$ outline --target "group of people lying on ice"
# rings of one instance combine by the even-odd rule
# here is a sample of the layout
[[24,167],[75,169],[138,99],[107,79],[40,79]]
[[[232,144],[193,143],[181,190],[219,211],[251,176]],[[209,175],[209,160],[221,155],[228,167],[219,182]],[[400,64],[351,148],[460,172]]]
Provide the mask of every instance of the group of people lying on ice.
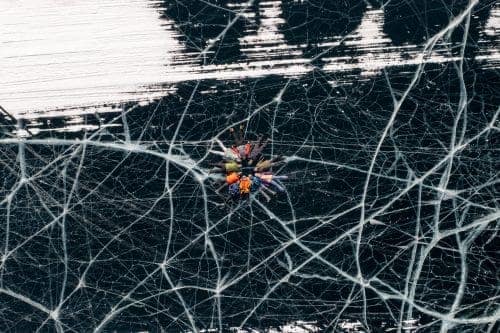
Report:
[[284,162],[284,158],[279,156],[269,159],[265,159],[262,153],[269,140],[264,140],[261,135],[256,142],[244,142],[243,135],[243,126],[241,126],[238,134],[232,127],[230,130],[234,137],[234,145],[230,148],[226,148],[220,141],[218,142],[224,152],[212,151],[212,152],[222,156],[223,160],[217,163],[211,163],[215,168],[209,172],[225,175],[225,184],[228,188],[229,195],[234,198],[248,197],[252,193],[260,192],[269,202],[271,194],[277,193],[271,187],[271,185],[279,191],[285,191],[284,187],[280,184],[280,180],[287,179],[287,176],[281,175],[279,176],[272,173],[272,167]]

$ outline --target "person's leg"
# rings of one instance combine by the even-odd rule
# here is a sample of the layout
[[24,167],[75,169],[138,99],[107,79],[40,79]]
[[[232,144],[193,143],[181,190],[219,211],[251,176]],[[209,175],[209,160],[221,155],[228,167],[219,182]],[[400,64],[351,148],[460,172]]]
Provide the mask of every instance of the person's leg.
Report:
[[221,141],[221,140],[217,138],[216,141],[219,146],[222,150],[223,152],[227,150],[227,149]]
[[209,152],[220,156],[225,156],[225,153],[223,152],[218,151],[214,150],[209,150]]
[[224,174],[225,172],[225,170],[221,168],[217,167],[209,170],[209,174],[214,173],[219,173]]
[[230,132],[232,133],[234,139],[235,145],[235,146],[239,146],[240,144],[241,139],[240,138],[238,134],[240,132],[235,131],[234,128],[230,128]]
[[234,128],[231,128],[230,130],[233,135],[233,136],[236,148],[237,147],[243,144],[243,127],[241,124],[240,127],[238,131],[235,131]]
[[222,179],[222,184],[218,187],[216,191],[218,194],[222,194],[222,192],[227,186],[226,182],[223,180]]
[[266,138],[260,145],[259,150],[262,151],[269,142],[270,141],[269,138]]
[[271,199],[271,197],[266,193],[262,190],[260,192],[265,198],[268,203]]
[[276,192],[272,190],[267,186],[262,186],[262,191],[264,191],[271,194],[272,195],[276,195]]
[[258,147],[259,146],[255,145],[254,146],[251,150],[249,156],[249,160],[253,161],[252,162],[252,164],[256,161],[259,155]]
[[259,135],[256,142],[255,140],[253,143],[254,148],[256,148],[260,147],[263,143],[264,137],[263,135]]
[[238,135],[235,135],[235,143],[236,147],[238,147],[242,145],[243,144],[243,140],[240,132]]
[[272,158],[271,161],[272,164],[277,164],[284,161],[284,157],[282,155],[278,155],[278,156]]
[[260,157],[262,150],[260,147],[261,146],[255,146],[252,150],[250,154],[251,158],[254,160],[258,159]]
[[263,156],[262,153],[262,152],[268,143],[269,141],[268,137],[258,148],[256,153],[257,155],[256,157],[258,158]]
[[285,191],[285,188],[279,184],[276,180],[272,180],[271,183],[274,186],[280,191],[283,192]]
[[243,144],[244,134],[244,126],[241,124],[240,123],[239,130],[239,137],[241,141],[241,144]]

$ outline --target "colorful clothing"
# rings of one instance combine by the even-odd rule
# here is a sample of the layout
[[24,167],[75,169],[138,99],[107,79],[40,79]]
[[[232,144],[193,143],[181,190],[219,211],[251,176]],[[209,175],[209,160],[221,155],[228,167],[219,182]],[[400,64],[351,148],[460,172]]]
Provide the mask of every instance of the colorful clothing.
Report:
[[273,179],[273,175],[272,174],[262,173],[256,173],[255,176],[259,178],[263,182],[267,183],[271,183]]
[[227,160],[231,161],[238,160],[239,158],[238,154],[234,152],[235,151],[231,149],[227,149],[224,153],[224,159]]
[[264,141],[261,145],[261,139],[260,137],[259,141],[254,143],[250,153],[249,154],[248,158],[251,160],[257,160],[260,155],[267,144],[268,140]]
[[248,143],[246,144],[245,145],[244,155],[247,159],[250,155],[251,149],[251,147],[250,143]]
[[251,189],[251,185],[252,183],[249,177],[245,176],[240,179],[239,186],[240,194],[249,194]]
[[239,174],[235,172],[232,172],[226,176],[226,183],[230,185],[235,183],[239,181]]
[[265,171],[271,168],[272,164],[270,160],[262,160],[257,163],[255,170],[259,172],[264,171]]
[[262,184],[262,182],[260,178],[255,176],[252,176],[251,179],[251,191],[254,192],[258,191],[260,187]]
[[237,156],[239,157],[237,158],[241,157],[238,147],[234,146],[232,146],[231,149],[233,153]]
[[230,185],[229,184],[228,190],[229,194],[233,196],[237,196],[239,193],[239,182],[237,182]]
[[241,145],[237,147],[237,149],[238,153],[241,158],[245,158],[246,157],[245,150],[245,145]]
[[239,172],[240,170],[240,166],[235,161],[231,161],[224,164],[224,168],[228,173],[235,172]]

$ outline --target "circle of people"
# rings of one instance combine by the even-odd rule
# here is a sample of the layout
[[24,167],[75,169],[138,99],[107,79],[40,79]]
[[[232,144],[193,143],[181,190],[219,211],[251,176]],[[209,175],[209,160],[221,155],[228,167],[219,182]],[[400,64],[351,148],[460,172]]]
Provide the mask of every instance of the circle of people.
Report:
[[222,156],[223,160],[217,163],[212,163],[213,168],[209,173],[218,173],[222,175],[228,188],[228,192],[231,197],[235,199],[247,197],[252,193],[260,192],[269,201],[271,195],[276,194],[275,189],[281,192],[286,191],[280,181],[289,178],[286,176],[273,174],[272,167],[284,162],[284,158],[280,155],[270,159],[265,159],[262,153],[270,139],[263,140],[261,135],[257,141],[252,142],[248,141],[245,143],[243,137],[243,126],[241,126],[238,132],[231,128],[230,131],[233,135],[234,139],[234,143],[231,148],[227,148],[220,142],[223,152],[211,151]]

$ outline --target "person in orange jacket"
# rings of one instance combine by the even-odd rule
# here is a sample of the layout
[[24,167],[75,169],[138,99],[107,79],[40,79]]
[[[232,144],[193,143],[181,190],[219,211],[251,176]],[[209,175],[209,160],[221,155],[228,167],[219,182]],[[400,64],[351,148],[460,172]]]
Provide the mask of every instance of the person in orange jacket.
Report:
[[233,184],[239,181],[240,179],[240,174],[236,172],[232,172],[226,175],[226,183],[229,185]]
[[251,185],[252,183],[249,177],[247,176],[242,176],[240,180],[239,186],[240,194],[242,195],[246,195],[250,193],[251,189]]

